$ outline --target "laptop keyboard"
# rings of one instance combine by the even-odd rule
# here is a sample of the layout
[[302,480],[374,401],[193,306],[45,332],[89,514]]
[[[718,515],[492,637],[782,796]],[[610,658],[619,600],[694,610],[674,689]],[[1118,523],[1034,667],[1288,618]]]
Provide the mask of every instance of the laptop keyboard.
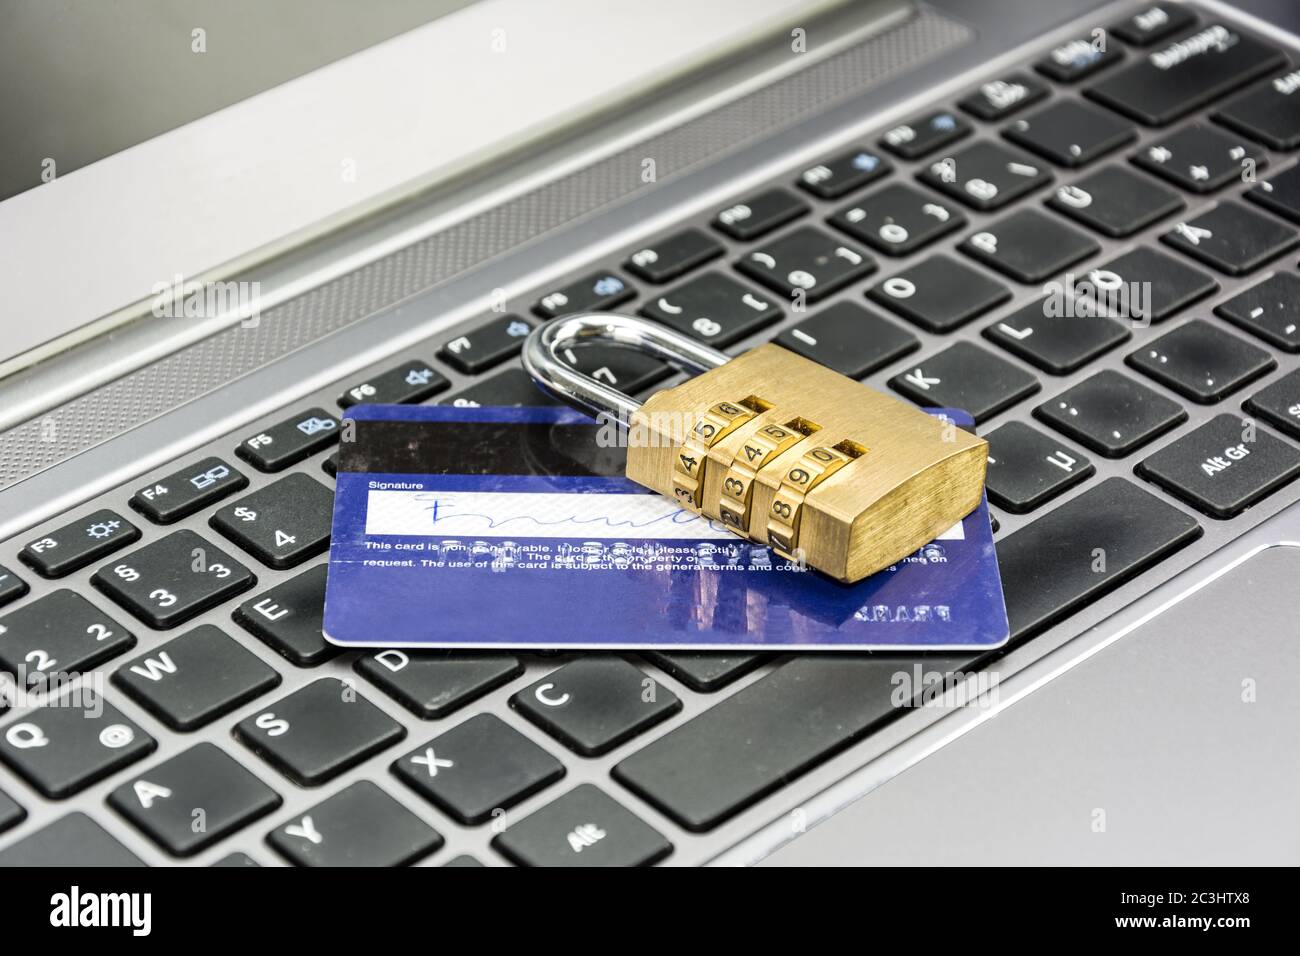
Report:
[[[901,716],[892,693],[899,668],[972,671],[988,660],[939,655],[349,651],[327,644],[320,632],[340,413],[358,402],[549,403],[517,365],[521,341],[538,322],[577,310],[631,310],[720,348],[771,341],[924,406],[959,406],[990,427],[989,499],[1011,526],[996,541],[1015,647],[1144,573],[1157,584],[1160,564],[1218,522],[1249,526],[1251,506],[1294,501],[1300,472],[1300,339],[1295,261],[1300,221],[1300,78],[1276,46],[1180,6],[1114,23],[1101,52],[1087,27],[1076,41],[1026,52],[1024,64],[713,210],[543,290],[515,314],[489,314],[99,498],[0,550],[0,670],[38,695],[0,722],[0,864],[122,864],[190,860],[216,865],[635,864],[706,859],[770,818],[762,802]],[[655,388],[673,373],[650,357],[598,347],[569,355],[570,362],[634,394]],[[1068,315],[1053,314],[1044,282],[1068,283]],[[77,706],[49,706],[48,697],[80,693]],[[1104,553],[1102,571],[1077,555]]]

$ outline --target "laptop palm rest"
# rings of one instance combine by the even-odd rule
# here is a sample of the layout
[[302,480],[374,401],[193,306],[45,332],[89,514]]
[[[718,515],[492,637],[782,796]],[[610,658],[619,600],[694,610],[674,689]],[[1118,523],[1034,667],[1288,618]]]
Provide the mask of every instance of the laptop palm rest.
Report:
[[1083,865],[1294,865],[1300,861],[1300,763],[1294,756],[1300,749],[1300,635],[1295,586],[1300,577],[1300,545],[1279,545],[1262,550],[1122,638],[958,738],[771,855],[765,862],[797,866],[852,861],[896,865],[1046,865],[1066,858]]

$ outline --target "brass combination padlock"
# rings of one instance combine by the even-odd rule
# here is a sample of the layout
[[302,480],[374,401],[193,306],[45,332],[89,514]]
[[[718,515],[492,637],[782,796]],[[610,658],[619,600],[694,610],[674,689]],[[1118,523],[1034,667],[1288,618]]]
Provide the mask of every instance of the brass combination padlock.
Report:
[[[843,582],[855,582],[911,554],[969,514],[982,501],[988,444],[972,434],[776,345],[766,344],[734,358],[658,324],[614,313],[588,313],[559,318],[536,329],[525,344],[522,361],[533,378],[553,395],[623,429],[627,438],[627,477],[725,525],[737,534],[811,566]],[[700,374],[639,403],[612,387],[575,370],[560,357],[578,343],[594,341],[636,349]]]

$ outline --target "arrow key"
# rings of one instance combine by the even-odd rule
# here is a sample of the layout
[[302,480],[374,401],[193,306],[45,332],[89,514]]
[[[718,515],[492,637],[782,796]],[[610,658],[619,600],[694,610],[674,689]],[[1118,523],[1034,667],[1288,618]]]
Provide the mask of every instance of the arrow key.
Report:
[[487,822],[498,811],[505,810],[563,777],[566,770],[561,762],[494,715],[482,712],[393,762],[392,770],[397,777],[460,822],[469,825]]
[[113,790],[106,799],[109,805],[173,856],[190,856],[274,810],[282,803],[280,796],[214,744],[203,741]]
[[939,406],[965,409],[978,423],[1007,408],[1039,390],[1042,386],[1034,376],[1015,365],[971,343],[958,342],[943,351],[932,356],[889,380],[889,386],[923,407]]

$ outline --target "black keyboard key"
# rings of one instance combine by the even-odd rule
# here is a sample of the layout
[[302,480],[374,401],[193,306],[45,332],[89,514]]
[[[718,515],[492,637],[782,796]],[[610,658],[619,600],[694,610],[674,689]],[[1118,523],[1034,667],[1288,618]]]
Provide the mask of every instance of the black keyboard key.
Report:
[[986,83],[957,104],[964,110],[985,121],[999,120],[1048,96],[1048,87],[1043,83],[1023,73],[1016,73]]
[[19,685],[34,688],[44,683],[51,674],[70,675],[89,671],[106,661],[123,653],[135,645],[136,639],[129,631],[77,593],[69,590],[56,590],[0,618],[0,670],[20,676]]
[[1062,296],[1054,295],[1030,303],[998,322],[984,329],[984,336],[1039,368],[1052,374],[1063,375],[1075,370],[1129,339],[1132,332],[1121,324]]
[[971,343],[957,342],[943,351],[931,356],[889,380],[890,386],[921,406],[938,406],[964,409],[979,423],[1038,391],[1041,386],[1033,375]]
[[25,595],[29,590],[29,586],[19,576],[3,565],[0,565],[0,608]]
[[592,757],[605,753],[680,710],[681,702],[673,693],[627,662],[618,657],[587,657],[572,661],[513,695],[509,704],[543,729],[579,754]]
[[931,243],[965,225],[966,217],[953,206],[937,200],[907,184],[894,183],[861,199],[856,203],[837,212],[828,220],[832,225],[859,240],[888,255],[904,255]]
[[1244,275],[1300,245],[1300,232],[1235,202],[1224,202],[1188,221],[1180,223],[1172,231],[1161,236],[1163,242],[1230,275]]
[[1279,272],[1216,307],[1215,313],[1277,347],[1289,352],[1300,352],[1300,277],[1290,272]]
[[321,678],[238,723],[234,729],[235,735],[252,750],[297,783],[306,786],[316,786],[333,778],[405,737],[404,728],[359,694],[352,685],[334,678]]
[[204,624],[124,664],[111,675],[113,683],[165,724],[177,731],[188,732],[208,724],[278,686],[281,679],[276,672],[214,625]]
[[580,342],[560,353],[560,360],[599,381],[619,389],[626,394],[634,394],[644,390],[667,377],[674,370],[668,364],[638,351],[590,342]]
[[48,798],[59,799],[70,796],[152,752],[157,745],[150,736],[97,694],[83,688],[78,702],[56,700],[28,711],[18,719],[5,725],[0,740],[0,759]]
[[648,866],[666,857],[673,847],[662,835],[592,784],[582,784],[551,803],[512,825],[493,839],[492,846],[517,865],[543,867],[615,867]]
[[632,254],[625,264],[627,270],[650,282],[659,284],[671,281],[700,266],[722,255],[725,250],[720,242],[698,229],[689,228],[668,236],[663,237]]
[[341,408],[346,409],[362,403],[377,403],[396,404],[420,402],[448,388],[451,382],[424,362],[413,360],[381,373],[348,389],[336,401]]
[[1012,141],[1066,168],[1080,167],[1120,148],[1136,138],[1136,130],[1132,125],[1096,108],[1075,100],[1060,100],[1013,122],[1004,131],[1004,135]]
[[453,858],[442,864],[443,868],[481,868],[485,866],[475,858],[467,854],[461,854]]
[[234,612],[233,619],[282,656],[299,666],[315,666],[337,655],[342,649],[325,640],[322,632],[327,565],[322,564],[314,567],[241,604]]
[[1179,404],[1113,370],[1106,369],[1095,374],[1034,409],[1034,416],[1105,457],[1118,458],[1155,439],[1187,419],[1187,413]]
[[107,797],[108,804],[170,854],[181,857],[191,856],[276,809],[282,802],[280,796],[214,744],[204,742],[195,745],[116,788]]
[[465,374],[478,374],[519,354],[523,343],[534,325],[518,316],[508,314],[496,318],[445,343],[439,351],[439,357],[445,362]]
[[112,510],[100,509],[30,542],[19,552],[19,558],[43,577],[56,578],[65,576],[137,540],[141,531]]
[[702,692],[713,692],[731,683],[760,665],[769,658],[764,654],[696,652],[665,652],[649,651],[641,654],[650,662],[694,690]]
[[461,823],[471,825],[487,822],[498,812],[505,810],[562,778],[566,770],[561,762],[493,714],[479,713],[392,763],[392,770],[399,779]]
[[331,531],[334,491],[304,474],[295,472],[219,510],[211,519],[212,527],[269,566],[280,570],[293,567],[327,550]]
[[798,182],[801,187],[822,199],[837,199],[886,175],[892,170],[892,164],[868,149],[853,148],[804,171]]
[[758,238],[807,213],[811,209],[807,202],[785,189],[771,188],[732,205],[720,212],[713,221],[714,227],[736,239],[744,241]]
[[1241,137],[1205,126],[1192,125],[1157,139],[1132,156],[1134,163],[1191,192],[1207,193],[1233,182],[1243,182],[1246,170],[1252,171],[1267,164],[1264,154]]
[[597,272],[575,281],[542,297],[532,308],[535,313],[544,318],[553,318],[560,315],[589,311],[603,311],[611,309],[636,296],[636,289],[619,276],[609,272]]
[[939,110],[894,127],[885,133],[880,144],[904,159],[917,159],[929,154],[970,134],[974,127],[961,116],[946,110]]
[[1203,512],[1221,520],[1233,517],[1300,476],[1300,451],[1235,415],[1222,414],[1156,452],[1138,464],[1137,472]]
[[1100,251],[1100,245],[1089,236],[1034,208],[1024,208],[1011,213],[969,237],[958,247],[966,254],[1023,283],[1036,283]]
[[1275,149],[1289,150],[1300,146],[1300,94],[1300,70],[1294,70],[1273,78],[1236,98],[1214,115],[1216,120]]
[[339,437],[339,420],[322,408],[310,408],[247,439],[236,448],[236,454],[262,471],[271,473],[280,471],[335,443]]
[[1279,51],[1221,24],[1212,24],[1169,41],[1131,65],[1114,72],[1086,91],[1087,95],[1147,125],[1160,126],[1178,119],[1254,79],[1283,66],[1286,60]]
[[137,490],[128,503],[155,523],[168,524],[189,516],[247,486],[249,479],[217,457],[207,457],[166,477]]
[[503,406],[554,406],[560,403],[537,386],[526,372],[517,367],[508,369],[487,379],[480,381],[448,398],[442,399],[439,403],[458,407]]
[[1110,32],[1126,42],[1136,46],[1145,47],[1173,34],[1191,27],[1196,21],[1196,16],[1190,9],[1179,4],[1154,4],[1111,26]]
[[1013,513],[1022,514],[1033,510],[1092,475],[1095,469],[1091,462],[1080,453],[1021,422],[1007,422],[985,436],[989,444],[987,476],[987,490],[990,501]]
[[1048,201],[1050,207],[1107,236],[1116,237],[1128,236],[1161,219],[1185,208],[1185,203],[1179,195],[1122,166],[1106,166],[1068,184],[1060,186]]
[[1179,393],[1199,403],[1208,404],[1218,401],[1276,367],[1276,360],[1267,352],[1204,320],[1196,319],[1168,332],[1127,356],[1128,364]]
[[1075,288],[1080,295],[1091,300],[1107,314],[1141,323],[1161,322],[1216,291],[1220,285],[1211,275],[1167,254],[1146,246],[1140,246],[1088,272],[1086,283],[1081,283]]
[[95,867],[144,867],[144,863],[88,816],[80,812],[72,812],[0,851],[0,868],[66,867],[70,868]]
[[995,210],[1050,183],[1054,177],[1042,162],[1019,150],[1015,150],[993,141],[980,141],[968,147],[954,157],[939,160],[917,174],[922,181],[944,193],[982,211]]
[[1035,64],[1035,70],[1060,83],[1075,82],[1092,75],[1102,69],[1123,59],[1123,51],[1118,45],[1108,42],[1109,38],[1103,32],[1098,35],[1092,35],[1063,43],[1053,48],[1048,55]]
[[278,852],[295,865],[318,867],[383,867],[408,865],[434,852],[444,844],[443,837],[369,780],[359,780],[271,832],[266,839]]
[[1095,485],[998,541],[997,551],[1013,642],[1035,635],[1075,611],[1095,601],[1198,538],[1203,531],[1195,519],[1122,478],[1114,477]]
[[810,227],[801,227],[757,247],[737,261],[737,269],[788,299],[805,298],[807,302],[816,302],[874,271],[877,267],[876,262],[860,250],[840,242],[826,232]]
[[444,717],[521,674],[524,668],[516,656],[505,653],[403,650],[387,649],[360,656],[353,665],[356,671],[423,720]]
[[914,336],[852,302],[840,301],[782,332],[774,341],[782,346],[851,378],[860,378],[919,348],[920,343]]
[[[865,655],[823,654],[797,657],[622,760],[613,770],[613,777],[692,832],[708,831],[848,747],[871,731],[907,711],[894,703],[900,673],[910,669],[912,662]],[[927,658],[926,667],[942,673],[964,665],[968,658]]]
[[253,586],[257,579],[246,567],[190,530],[177,531],[99,569],[91,578],[91,583],[114,601],[153,628],[168,629],[186,621]]
[[780,307],[766,294],[757,293],[727,275],[715,272],[703,274],[669,290],[640,309],[641,314],[709,344],[720,348],[733,343],[778,320],[782,314]]
[[322,470],[333,479],[337,476],[337,451],[322,461]]
[[1296,165],[1261,182],[1245,193],[1246,198],[1293,222],[1300,223],[1300,165]]
[[954,329],[1010,299],[1013,294],[1007,287],[966,264],[941,254],[936,254],[875,285],[866,292],[868,297],[926,330],[943,334]]
[[1251,396],[1244,404],[1244,408],[1249,412],[1262,418],[1292,437],[1300,439],[1300,369],[1289,373]]
[[260,864],[247,855],[241,852],[237,852],[226,855],[209,865],[212,867],[235,868],[260,868]]
[[26,811],[4,792],[0,790],[0,833],[13,827],[26,818]]

